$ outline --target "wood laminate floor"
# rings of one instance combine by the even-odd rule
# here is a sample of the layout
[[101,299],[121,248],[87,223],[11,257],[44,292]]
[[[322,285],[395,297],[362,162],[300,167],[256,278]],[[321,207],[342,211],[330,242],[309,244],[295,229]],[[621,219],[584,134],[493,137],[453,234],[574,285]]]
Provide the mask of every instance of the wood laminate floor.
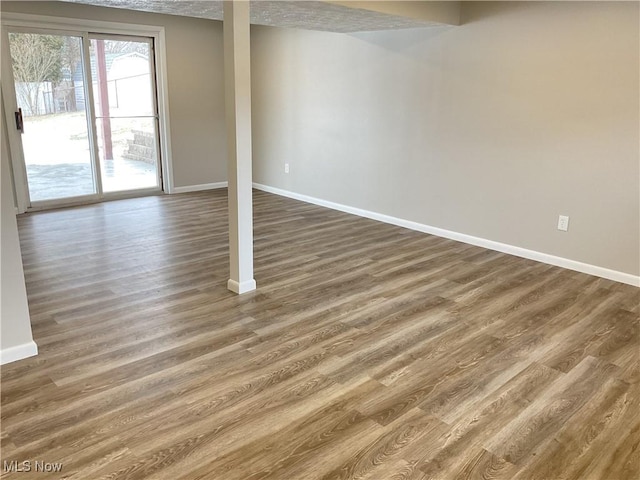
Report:
[[387,225],[255,191],[255,262],[258,291],[238,297],[228,292],[226,190],[144,198],[20,216],[19,224],[34,336],[41,354],[2,368],[2,461],[62,462],[62,473],[5,473],[2,478],[283,480],[306,479],[637,479],[640,472],[639,289],[598,278]]

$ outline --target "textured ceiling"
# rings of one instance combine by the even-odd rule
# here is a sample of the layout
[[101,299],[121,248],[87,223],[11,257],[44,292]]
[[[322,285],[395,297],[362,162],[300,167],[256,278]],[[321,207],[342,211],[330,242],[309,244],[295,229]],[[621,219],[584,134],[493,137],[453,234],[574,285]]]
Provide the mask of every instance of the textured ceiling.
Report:
[[[358,8],[352,8],[326,3],[322,1],[297,1],[293,0],[279,1],[251,1],[251,23],[262,25],[339,32],[353,32],[426,27],[440,25],[407,17],[386,14]],[[203,0],[61,0],[70,2],[151,12],[218,20],[223,18],[222,1]]]

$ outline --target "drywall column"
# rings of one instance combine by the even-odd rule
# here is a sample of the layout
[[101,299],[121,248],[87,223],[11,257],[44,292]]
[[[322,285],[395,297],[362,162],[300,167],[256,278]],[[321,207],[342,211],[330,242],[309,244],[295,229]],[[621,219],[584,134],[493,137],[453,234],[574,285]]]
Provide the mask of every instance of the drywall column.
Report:
[[0,269],[1,273],[0,280],[0,364],[4,364],[37,354],[37,347],[32,338],[31,328],[17,226],[15,215],[7,132],[4,116],[0,115],[1,119],[1,154],[0,158],[1,166],[1,192]]
[[225,103],[227,134],[228,166],[229,237],[230,245],[230,278],[227,285],[230,291],[240,294],[257,289],[253,275],[253,230],[252,207],[252,155],[251,132],[251,90],[250,67],[250,8],[249,1],[223,1],[224,66],[225,82]]

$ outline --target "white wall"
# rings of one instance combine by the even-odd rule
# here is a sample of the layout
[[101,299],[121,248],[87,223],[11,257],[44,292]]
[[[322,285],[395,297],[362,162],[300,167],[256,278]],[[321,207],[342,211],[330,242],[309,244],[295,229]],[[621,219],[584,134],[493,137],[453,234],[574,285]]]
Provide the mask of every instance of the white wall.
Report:
[[[639,71],[638,2],[465,2],[462,7],[462,26],[346,35],[254,26],[252,36],[254,181],[263,184],[346,205],[634,275],[640,274]],[[570,229],[565,233],[555,229],[559,213],[571,216]],[[284,163],[290,163],[291,173],[284,174]]]
[[61,2],[15,2],[3,0],[0,4],[1,11],[136,24],[165,26],[167,49],[167,68],[174,183],[175,187],[181,187],[226,181],[226,144],[225,129],[222,22],[109,8],[105,8]]
[[4,115],[0,115],[1,140],[0,144],[1,154],[1,173],[0,255],[0,363],[6,363],[37,354],[37,348],[32,338],[30,319],[27,300],[23,269],[11,183],[10,159],[8,149],[6,125],[4,119]]

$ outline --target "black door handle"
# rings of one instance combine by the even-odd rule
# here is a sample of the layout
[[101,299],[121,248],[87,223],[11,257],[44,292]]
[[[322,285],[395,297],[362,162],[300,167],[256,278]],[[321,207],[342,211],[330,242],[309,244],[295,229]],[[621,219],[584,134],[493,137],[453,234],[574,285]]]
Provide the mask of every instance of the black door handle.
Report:
[[15,114],[16,127],[23,135],[24,131],[24,125],[22,113],[22,109],[18,107],[18,111]]

